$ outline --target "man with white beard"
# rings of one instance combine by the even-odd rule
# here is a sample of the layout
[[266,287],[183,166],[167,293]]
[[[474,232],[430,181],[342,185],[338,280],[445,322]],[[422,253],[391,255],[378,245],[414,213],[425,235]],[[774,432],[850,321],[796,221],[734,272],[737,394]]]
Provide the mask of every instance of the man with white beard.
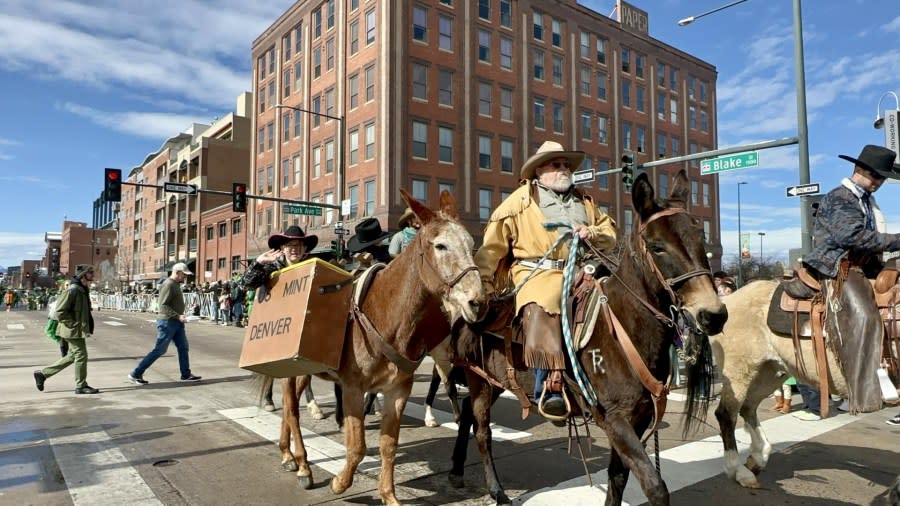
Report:
[[[560,235],[570,231],[584,241],[601,250],[614,248],[616,241],[615,223],[610,217],[596,208],[591,198],[573,186],[572,172],[580,167],[586,154],[580,151],[566,151],[558,142],[546,141],[521,169],[521,185],[492,214],[485,230],[483,244],[474,257],[488,296],[500,295],[527,280],[515,296],[518,330],[525,335],[525,363],[535,371],[534,401],[539,402],[539,411],[551,420],[559,422],[569,415],[562,397],[564,381],[562,375],[565,365],[560,319],[563,272],[568,254],[570,241],[564,240],[550,251]],[[539,261],[548,252],[547,259]]]

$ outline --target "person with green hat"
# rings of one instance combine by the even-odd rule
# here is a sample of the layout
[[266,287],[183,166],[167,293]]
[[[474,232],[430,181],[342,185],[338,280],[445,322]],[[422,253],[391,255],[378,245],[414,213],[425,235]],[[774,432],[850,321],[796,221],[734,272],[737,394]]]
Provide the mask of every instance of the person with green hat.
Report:
[[92,265],[77,265],[73,279],[68,288],[62,293],[57,301],[52,319],[58,322],[54,333],[68,344],[68,353],[53,364],[41,370],[34,371],[34,377],[37,389],[43,391],[46,380],[74,363],[75,367],[76,394],[97,394],[99,390],[88,385],[86,380],[88,352],[86,346],[86,338],[93,333],[94,323],[91,313],[91,304],[88,290],[94,278],[94,269]]

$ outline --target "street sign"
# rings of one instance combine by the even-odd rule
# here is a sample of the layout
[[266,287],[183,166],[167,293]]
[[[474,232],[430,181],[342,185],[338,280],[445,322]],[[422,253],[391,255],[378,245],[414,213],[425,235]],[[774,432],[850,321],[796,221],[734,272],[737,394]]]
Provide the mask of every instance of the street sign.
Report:
[[787,197],[804,196],[802,195],[818,194],[820,191],[820,183],[811,183],[809,184],[800,185],[788,187],[787,186],[786,191]]
[[321,216],[323,213],[321,207],[310,206],[306,205],[294,204],[285,204],[283,210],[284,214],[293,214],[311,216]]
[[334,233],[340,236],[347,235],[351,232],[347,229],[342,227],[339,227],[334,229]]
[[341,201],[341,215],[342,217],[349,216],[351,213],[351,200],[349,199],[345,199]]
[[595,176],[593,168],[592,169],[573,172],[572,176],[572,180],[574,184],[583,184],[590,183],[594,180]]
[[754,167],[759,165],[758,151],[751,151],[718,157],[718,158],[702,160],[700,165],[701,171],[701,175],[707,175],[732,170]]
[[194,195],[197,194],[197,186],[193,184],[184,184],[180,183],[164,182],[164,192],[178,193],[190,195]]

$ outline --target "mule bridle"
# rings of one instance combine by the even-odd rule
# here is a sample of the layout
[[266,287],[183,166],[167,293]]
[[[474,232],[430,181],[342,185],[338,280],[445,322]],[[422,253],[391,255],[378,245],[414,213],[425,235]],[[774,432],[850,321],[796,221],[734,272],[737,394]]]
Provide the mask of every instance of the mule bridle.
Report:
[[437,269],[429,262],[425,259],[424,251],[419,253],[420,259],[423,264],[429,267],[433,274],[440,280],[442,284],[446,285],[448,289],[453,289],[469,272],[478,272],[478,267],[474,264],[464,268],[464,269],[449,281],[444,280],[443,277]]

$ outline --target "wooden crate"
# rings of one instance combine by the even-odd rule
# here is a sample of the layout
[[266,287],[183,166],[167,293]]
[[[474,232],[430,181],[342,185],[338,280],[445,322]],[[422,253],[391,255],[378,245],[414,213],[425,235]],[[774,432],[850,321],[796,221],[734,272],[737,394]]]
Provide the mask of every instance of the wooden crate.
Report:
[[[320,372],[339,368],[352,291],[351,274],[315,257],[274,273],[268,285],[258,289],[244,338],[239,367],[270,376],[281,378]],[[341,289],[322,293],[321,287],[332,286],[339,283],[344,285]]]

